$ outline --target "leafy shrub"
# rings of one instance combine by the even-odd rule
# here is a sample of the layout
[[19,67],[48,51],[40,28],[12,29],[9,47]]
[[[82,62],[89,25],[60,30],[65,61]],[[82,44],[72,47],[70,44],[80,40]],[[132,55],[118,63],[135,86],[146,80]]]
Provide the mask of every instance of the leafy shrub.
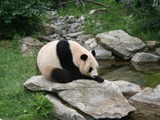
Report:
[[44,14],[45,2],[44,0],[1,0],[0,3],[0,38],[10,38],[14,37],[15,34],[24,35],[28,35],[34,32],[37,29],[38,23],[41,21],[42,15],[43,12]]
[[130,6],[128,6],[128,10],[129,8],[131,13],[132,12],[134,15],[136,17],[142,21],[142,26],[141,26],[143,31],[147,31],[147,30],[151,31],[155,31],[153,32],[160,30],[160,16],[159,18],[160,12],[160,0],[128,0],[124,1],[125,0],[121,0],[125,5],[126,7],[126,1],[130,2]]
[[43,16],[45,12],[45,10],[50,10],[55,8],[58,7],[58,4],[63,1],[67,1],[65,0],[0,0],[0,38],[12,38],[17,34],[21,36],[25,35],[29,35],[32,34],[38,30],[39,30],[39,23],[44,19]]

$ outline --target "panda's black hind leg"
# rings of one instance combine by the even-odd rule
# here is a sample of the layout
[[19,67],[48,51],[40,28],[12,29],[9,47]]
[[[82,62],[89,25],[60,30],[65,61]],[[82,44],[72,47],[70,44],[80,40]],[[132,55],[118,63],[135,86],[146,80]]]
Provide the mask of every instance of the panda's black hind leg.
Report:
[[54,81],[60,83],[67,83],[72,81],[73,79],[72,78],[72,74],[68,71],[64,69],[56,68],[57,69],[53,69],[51,73],[51,77],[53,80]]

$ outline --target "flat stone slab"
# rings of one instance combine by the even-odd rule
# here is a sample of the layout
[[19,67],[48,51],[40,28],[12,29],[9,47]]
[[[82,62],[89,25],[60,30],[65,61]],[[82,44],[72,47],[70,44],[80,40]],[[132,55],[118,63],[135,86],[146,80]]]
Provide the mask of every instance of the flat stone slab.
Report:
[[61,120],[86,120],[84,117],[75,110],[64,105],[63,104],[60,100],[55,97],[51,95],[46,95],[46,97],[53,105],[56,111],[57,117]]
[[55,83],[48,81],[42,76],[34,76],[26,81],[24,84],[25,87],[31,90],[36,91],[43,90],[55,92],[65,101],[71,105],[75,107],[86,114],[87,114],[91,116],[96,119],[105,118],[121,118],[127,115],[128,115],[129,112],[137,110],[127,101],[127,100],[122,94],[122,93],[118,86],[115,84],[106,80],[105,81],[104,83],[99,83],[95,81],[91,80],[79,80],[75,81],[65,84]]
[[105,83],[99,84],[98,83],[94,81],[79,80],[77,81],[74,82],[78,85],[73,89],[66,90],[58,93],[60,97],[69,103],[73,106],[76,107],[87,114],[97,119],[104,118],[121,118],[127,115],[128,115],[128,113],[135,110],[135,108],[129,104],[122,94],[118,86],[113,83],[106,81]]

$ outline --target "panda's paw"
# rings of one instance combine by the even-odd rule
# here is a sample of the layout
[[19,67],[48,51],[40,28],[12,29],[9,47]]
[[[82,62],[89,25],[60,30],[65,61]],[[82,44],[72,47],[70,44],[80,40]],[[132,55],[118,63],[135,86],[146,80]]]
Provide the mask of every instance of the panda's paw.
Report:
[[104,79],[98,76],[96,76],[95,80],[100,83],[103,83],[104,81]]

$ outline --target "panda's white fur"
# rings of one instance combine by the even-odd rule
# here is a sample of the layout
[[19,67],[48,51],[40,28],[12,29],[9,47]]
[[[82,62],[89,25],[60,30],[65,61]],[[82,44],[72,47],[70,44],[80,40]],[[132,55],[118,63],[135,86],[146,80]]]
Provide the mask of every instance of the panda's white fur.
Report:
[[[64,48],[67,47],[69,46],[65,46],[65,45],[61,48],[65,50],[63,51],[66,52],[68,54],[69,49],[70,51],[72,56],[73,64],[78,68],[80,73],[84,76],[90,77],[97,80],[98,72],[97,73],[98,65],[98,64],[95,58],[92,54],[92,53],[87,50],[79,44],[76,42],[70,40],[68,41],[63,41],[61,44],[59,40],[55,40],[57,41],[53,41],[43,46],[39,52],[37,58],[37,64],[40,71],[48,80],[54,81],[51,74],[55,68],[65,69],[68,71],[70,71],[70,68],[71,70],[73,65],[71,65],[71,67],[67,68],[63,68],[61,64],[58,56],[56,55],[61,54],[62,54],[66,55],[66,56],[63,57],[66,59],[68,59],[69,55],[67,56],[66,54],[62,53],[63,52],[57,53],[57,47],[58,43],[60,45],[64,43],[70,45],[68,49]],[[88,56],[86,60],[82,60],[81,57],[84,54]],[[76,74],[72,76],[74,76],[78,73],[76,68],[71,74],[72,74]],[[89,72],[90,67],[92,67],[92,70]],[[81,79],[81,76],[80,78],[77,79]],[[62,74],[61,78],[63,76]],[[84,78],[83,76],[82,79]],[[58,80],[57,82],[59,82]],[[63,82],[62,80],[61,82]],[[75,73],[74,72],[75,70]],[[73,78],[74,80],[74,77]],[[100,80],[101,82],[101,79]]]

